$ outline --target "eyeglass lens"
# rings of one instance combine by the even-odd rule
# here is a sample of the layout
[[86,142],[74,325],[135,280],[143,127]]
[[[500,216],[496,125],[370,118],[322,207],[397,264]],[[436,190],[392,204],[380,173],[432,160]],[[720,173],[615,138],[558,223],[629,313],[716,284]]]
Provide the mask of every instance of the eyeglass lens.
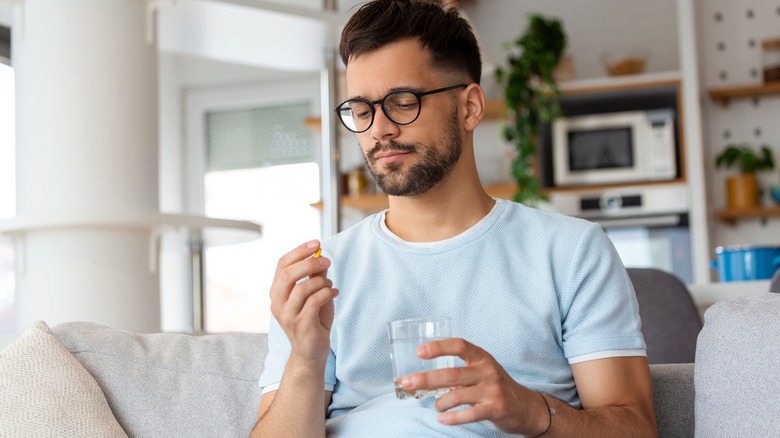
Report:
[[[419,114],[420,108],[420,99],[414,94],[407,91],[398,91],[388,94],[381,102],[382,110],[389,119],[395,123],[400,125],[409,124],[415,121]],[[363,100],[353,99],[345,102],[339,107],[338,114],[345,126],[352,131],[357,132],[362,132],[367,130],[371,125],[373,121],[375,112],[374,107],[370,102]]]

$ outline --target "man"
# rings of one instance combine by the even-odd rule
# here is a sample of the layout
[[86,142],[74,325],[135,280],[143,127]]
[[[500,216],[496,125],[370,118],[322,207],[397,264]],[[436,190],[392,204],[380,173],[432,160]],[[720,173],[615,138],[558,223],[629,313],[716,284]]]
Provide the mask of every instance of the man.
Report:
[[[323,243],[323,257],[312,257],[320,242],[307,242],[281,258],[271,290],[273,322],[269,335],[269,355],[260,381],[263,391],[254,437],[380,436],[532,436],[656,436],[650,378],[633,289],[612,244],[596,224],[492,198],[481,187],[475,164],[473,134],[484,111],[479,48],[468,24],[453,11],[445,11],[431,3],[408,0],[375,0],[358,9],[341,34],[340,54],[347,67],[348,100],[335,109],[344,125],[357,135],[367,166],[389,198],[389,210],[372,216]],[[454,388],[437,399],[399,400],[395,398],[386,323],[390,321],[425,316],[450,316],[455,338],[426,344],[417,351],[425,359],[449,354],[461,358],[462,366],[406,376],[402,381],[404,390]]]

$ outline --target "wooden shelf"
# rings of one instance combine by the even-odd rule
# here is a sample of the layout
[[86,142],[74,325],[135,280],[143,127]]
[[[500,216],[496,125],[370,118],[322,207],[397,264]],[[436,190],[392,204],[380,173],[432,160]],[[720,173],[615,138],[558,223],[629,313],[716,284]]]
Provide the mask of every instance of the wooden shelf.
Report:
[[627,183],[606,184],[598,185],[553,187],[547,187],[543,188],[544,192],[549,195],[560,193],[580,193],[601,192],[611,190],[621,190],[629,186],[633,188],[637,187],[658,186],[674,185],[687,184],[687,179],[683,177],[670,180],[652,181],[638,181]]
[[[365,194],[358,197],[342,196],[342,206],[353,208],[366,214],[370,214],[381,211],[388,208],[388,199],[386,195],[382,194]],[[499,198],[511,200],[514,195],[516,186],[512,183],[500,184],[485,186],[485,191],[490,195]],[[322,208],[322,202],[317,202],[314,206],[318,208]]]
[[386,195],[382,194],[364,194],[357,197],[347,196],[342,196],[342,206],[353,208],[367,214],[378,212],[388,208],[388,199]]
[[780,217],[780,206],[767,207],[763,207],[759,207],[744,209],[725,209],[717,211],[717,217],[721,220],[733,226],[739,219],[750,219],[759,218],[765,221],[769,218],[774,217]]
[[770,83],[730,87],[716,88],[710,89],[709,92],[710,98],[723,107],[727,107],[729,103],[730,99],[739,98],[747,98],[775,94],[780,94],[780,81]]
[[504,100],[487,100],[485,103],[484,113],[483,116],[483,120],[500,120],[505,119],[506,115],[506,104]]

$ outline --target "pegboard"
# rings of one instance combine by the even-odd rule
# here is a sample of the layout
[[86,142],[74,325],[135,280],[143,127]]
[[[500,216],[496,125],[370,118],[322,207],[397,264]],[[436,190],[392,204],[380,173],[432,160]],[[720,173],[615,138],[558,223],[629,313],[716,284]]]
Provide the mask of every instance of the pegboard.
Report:
[[780,37],[780,3],[776,0],[699,0],[697,4],[699,35],[699,48],[704,57],[700,66],[703,81],[707,87],[714,87],[755,83],[760,83],[762,79],[761,56],[761,41],[766,38]]
[[[761,40],[780,37],[780,0],[696,0],[699,60],[699,74],[704,97],[707,89],[763,83]],[[780,179],[780,127],[778,116],[780,112],[780,95],[767,95],[753,98],[732,99],[728,106],[721,107],[705,96],[703,102],[703,121],[705,144],[705,166],[710,189],[709,198],[714,211],[726,207],[725,178],[734,171],[715,168],[715,158],[726,145],[733,143],[746,143],[755,148],[766,144],[774,151],[776,167],[774,171],[761,173],[759,177],[763,186],[777,183]],[[753,244],[779,243],[780,236],[769,238],[767,231],[780,229],[780,221],[774,220],[764,223],[757,219],[740,221],[735,228],[720,222],[715,223],[714,245],[749,243]],[[766,194],[762,199],[764,205],[771,206],[775,205]]]

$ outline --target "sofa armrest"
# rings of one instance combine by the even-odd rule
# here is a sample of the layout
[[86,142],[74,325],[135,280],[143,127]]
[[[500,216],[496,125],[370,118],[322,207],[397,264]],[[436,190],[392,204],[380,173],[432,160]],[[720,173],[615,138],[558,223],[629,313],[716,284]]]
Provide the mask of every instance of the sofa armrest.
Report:
[[652,380],[655,411],[659,435],[660,438],[681,438],[694,437],[694,428],[695,424],[694,415],[695,408],[694,373],[694,363],[684,364],[662,364],[650,365]]

